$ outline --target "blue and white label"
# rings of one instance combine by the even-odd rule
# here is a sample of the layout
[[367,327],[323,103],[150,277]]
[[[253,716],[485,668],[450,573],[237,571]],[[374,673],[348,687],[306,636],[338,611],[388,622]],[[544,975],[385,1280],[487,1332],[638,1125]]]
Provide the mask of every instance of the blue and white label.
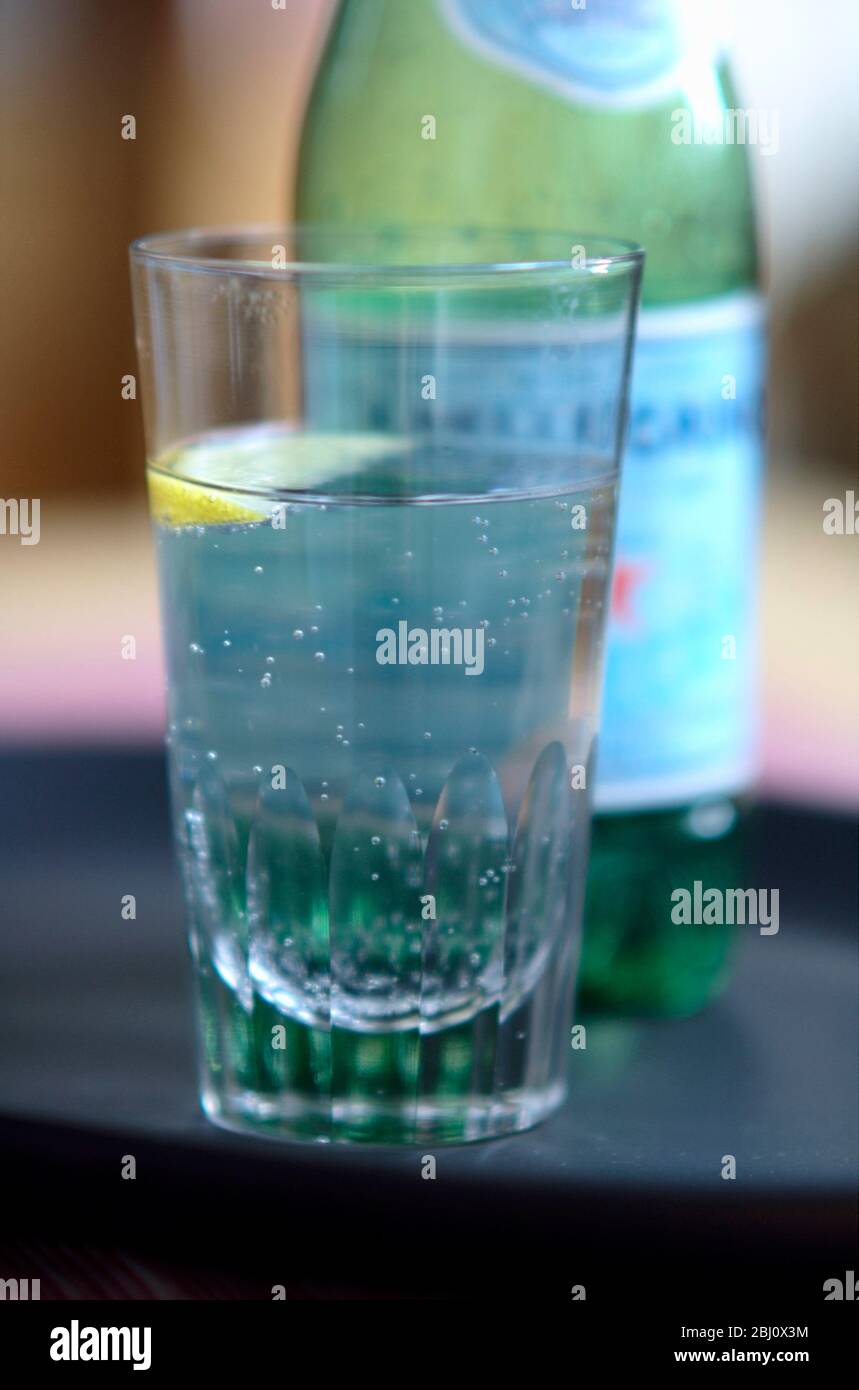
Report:
[[642,312],[634,372],[629,439],[623,473],[607,655],[596,796],[597,809],[609,811],[681,804],[700,796],[741,790],[754,773],[755,601],[758,517],[762,447],[763,313],[759,295],[743,293],[688,307]]
[[[598,810],[623,811],[688,803],[696,798],[743,790],[755,772],[755,624],[764,357],[762,299],[752,291],[640,314],[628,443],[623,465],[595,795]],[[565,346],[538,324],[531,339],[516,325],[508,340],[493,322],[451,332],[440,401],[422,405],[393,383],[420,380],[428,357],[417,339],[411,363],[387,322],[356,319],[355,350],[344,350],[344,313],[332,321],[308,303],[305,331],[305,408],[316,429],[368,428],[396,438],[431,429],[436,443],[448,429],[452,445],[505,443],[515,476],[493,475],[493,486],[523,485],[529,460],[546,487],[556,466],[568,480],[570,460],[583,450],[611,458],[615,420],[603,387],[618,381],[611,346],[594,341],[572,373]]]
[[568,101],[609,106],[639,106],[657,102],[681,86],[683,65],[693,52],[700,58],[712,59],[716,35],[703,33],[701,0],[696,0],[697,11],[684,0],[562,0],[437,0],[448,27],[464,45],[491,63],[515,72],[520,77],[551,90]]

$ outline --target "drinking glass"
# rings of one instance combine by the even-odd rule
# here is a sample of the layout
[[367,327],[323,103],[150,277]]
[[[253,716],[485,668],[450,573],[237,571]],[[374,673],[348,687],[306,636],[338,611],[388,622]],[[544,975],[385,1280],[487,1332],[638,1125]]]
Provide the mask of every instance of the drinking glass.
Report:
[[348,231],[306,226],[178,233],[137,240],[130,255],[166,660],[171,797],[187,899],[198,1008],[203,1110],[232,1130],[293,1138],[429,1143],[474,1140],[532,1126],[565,1096],[597,728],[603,634],[642,251],[628,244],[568,233],[377,229]]

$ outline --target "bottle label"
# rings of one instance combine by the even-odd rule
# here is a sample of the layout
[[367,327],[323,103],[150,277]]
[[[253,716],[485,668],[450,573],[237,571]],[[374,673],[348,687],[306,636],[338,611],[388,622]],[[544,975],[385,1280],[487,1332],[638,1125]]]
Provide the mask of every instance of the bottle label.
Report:
[[595,802],[598,810],[624,810],[682,803],[703,795],[736,791],[747,785],[754,771],[754,619],[764,357],[762,300],[748,291],[681,308],[645,311],[640,315],[632,393],[629,437],[622,479]]
[[[623,465],[595,795],[597,810],[614,811],[681,804],[702,796],[741,790],[754,774],[753,694],[755,593],[764,357],[762,299],[754,292],[741,292],[699,303],[643,311],[639,318],[627,448]],[[341,428],[344,409],[351,426],[390,433],[427,428],[438,441],[448,430],[451,442],[504,440],[515,456],[518,442],[566,460],[568,449],[610,454],[613,416],[601,407],[598,343],[587,357],[593,370],[574,382],[541,324],[535,337],[488,322],[470,334],[451,325],[443,399],[409,407],[405,426],[401,394],[390,388],[402,366],[402,351],[388,323],[356,315],[352,333],[342,310],[331,324],[309,300],[305,307],[305,411],[315,429]],[[492,343],[491,390],[474,390],[486,377],[487,343]],[[418,353],[413,378],[420,379],[422,357]]]
[[639,106],[659,101],[681,85],[683,65],[693,57],[702,62],[712,62],[717,36],[705,30],[706,11],[698,0],[691,7],[686,0],[508,0],[438,0],[445,22],[461,43],[493,64],[503,66],[573,102],[614,106]]

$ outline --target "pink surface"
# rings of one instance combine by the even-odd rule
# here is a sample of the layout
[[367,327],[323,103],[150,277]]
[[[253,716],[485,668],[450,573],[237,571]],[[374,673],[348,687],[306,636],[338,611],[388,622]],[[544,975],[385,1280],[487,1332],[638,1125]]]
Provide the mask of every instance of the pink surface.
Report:
[[815,720],[807,708],[773,698],[765,708],[763,721],[761,790],[774,796],[849,809],[859,807],[859,736],[853,723]]
[[4,744],[51,743],[157,742],[163,737],[165,722],[164,683],[160,649],[151,642],[138,644],[138,656],[133,660],[122,660],[118,654],[118,639],[111,642],[111,652],[96,647],[81,663],[79,639],[65,651],[53,644],[50,653],[39,651],[25,664],[20,662],[20,654],[0,670],[0,738]]
[[[163,664],[154,560],[142,499],[132,507],[47,513],[43,540],[38,547],[0,546],[0,745],[67,744],[157,744],[163,737],[165,718]],[[760,656],[762,673],[761,786],[768,796],[847,808],[859,805],[859,731],[855,708],[858,674],[846,635],[845,614],[853,578],[849,555],[808,534],[807,510],[796,504],[770,533]],[[799,584],[794,561],[798,545],[811,546],[814,560]],[[627,600],[636,576],[617,573],[615,580],[615,601]],[[136,659],[122,659],[123,635],[135,635]]]
[[[7,664],[0,675],[0,738],[4,744],[63,743],[90,744],[152,744],[162,740],[165,721],[163,667],[157,631],[138,639],[138,657],[128,661],[118,658],[116,639],[110,641],[110,652],[98,645],[82,663],[80,641],[63,648],[33,653],[28,664]],[[859,737],[850,722],[817,718],[795,701],[771,696],[763,711],[761,790],[772,796],[847,808],[859,805]]]

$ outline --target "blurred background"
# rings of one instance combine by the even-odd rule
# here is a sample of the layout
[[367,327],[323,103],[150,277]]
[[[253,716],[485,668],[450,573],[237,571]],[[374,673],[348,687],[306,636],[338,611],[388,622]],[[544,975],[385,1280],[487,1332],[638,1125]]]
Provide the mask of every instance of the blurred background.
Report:
[[[144,450],[139,401],[122,399],[122,377],[136,371],[126,247],[136,235],[190,225],[280,219],[288,215],[303,108],[332,8],[330,0],[253,0],[149,0],[146,5],[118,6],[99,0],[6,0],[4,45],[5,159],[3,232],[5,263],[17,267],[5,288],[2,376],[5,425],[0,496],[41,499],[41,540],[37,548],[0,536],[0,582],[7,597],[0,613],[0,745],[156,741],[163,730],[162,683],[154,575],[143,491]],[[853,159],[859,127],[852,0],[827,0],[822,11],[796,0],[752,0],[741,7],[734,25],[733,58],[742,102],[780,112],[779,150],[769,157],[752,148],[763,262],[770,304],[769,461],[762,570],[764,783],[767,792],[820,804],[850,805],[859,794],[859,658],[848,636],[856,618],[855,537],[823,535],[823,502],[857,485],[857,188]],[[120,660],[120,639],[136,636],[138,661]],[[122,117],[135,115],[136,140],[121,139]]]
[[[288,218],[303,114],[334,0],[39,0],[5,0],[3,56],[3,254],[6,267],[0,371],[4,422],[0,497],[40,500],[39,545],[0,532],[0,839],[8,932],[0,1148],[27,1245],[0,1245],[0,1275],[41,1271],[73,1297],[238,1297],[285,1277],[256,1252],[246,1257],[256,1283],[203,1269],[221,1259],[222,1231],[208,1256],[203,1244],[209,1211],[236,1207],[233,1240],[270,1228],[271,1205],[284,1202],[282,1160],[210,1143],[201,1164],[188,1115],[193,1089],[186,956],[163,808],[163,675],[154,559],[146,507],[140,399],[123,399],[123,379],[137,374],[126,247],[135,236],[183,227]],[[568,1148],[591,1144],[594,1172],[628,1178],[605,1116],[628,1117],[635,1159],[663,1180],[672,1160],[650,1106],[671,1117],[677,1151],[702,1162],[723,1149],[723,1114],[747,1136],[763,1125],[770,1145],[760,1164],[788,1187],[813,1179],[816,1154],[838,1178],[806,1207],[790,1191],[782,1214],[768,1217],[753,1191],[736,1224],[744,1261],[752,1229],[784,1240],[773,1256],[789,1278],[799,1230],[819,1238],[827,1256],[846,1228],[839,1197],[853,1180],[847,1142],[820,1139],[827,1127],[849,1126],[855,1052],[832,1041],[856,1024],[850,944],[818,950],[833,922],[854,928],[855,834],[846,816],[806,816],[807,809],[844,812],[859,804],[859,664],[855,534],[824,534],[824,502],[857,491],[857,279],[859,90],[856,83],[857,9],[854,0],[746,0],[734,10],[732,56],[741,104],[779,113],[778,152],[750,148],[770,324],[768,462],[761,559],[762,799],[769,805],[767,866],[792,906],[790,949],[749,974],[727,1008],[691,1021],[682,1041],[610,1023],[593,1039],[591,1080],[578,1090]],[[547,1176],[544,1211],[531,1190],[521,1210],[554,1241],[564,1208],[577,1242],[590,1218],[593,1249],[602,1249],[606,1229],[652,1219],[662,1242],[666,1215],[702,1249],[722,1240],[731,1260],[734,1232],[708,1194],[696,1227],[670,1205],[633,1202],[618,1219],[612,1190],[575,1208],[552,1203]],[[211,1184],[190,1273],[177,1279],[174,1227],[161,1234],[166,1266],[81,1254],[82,1242],[96,1240],[142,1242],[177,1209],[190,1222],[203,1174]],[[306,1220],[308,1249],[319,1244],[314,1214],[336,1204],[342,1176],[321,1150],[293,1156],[291,1223]],[[128,1131],[160,1180],[132,1205],[102,1182]],[[400,1171],[392,1159],[383,1181],[367,1168],[364,1189],[342,1188],[342,1198],[368,1225],[356,1251],[378,1242],[372,1202],[388,1204]],[[117,932],[114,905],[145,882],[149,932]],[[42,1128],[40,1087],[51,1096],[57,1125],[89,1125],[86,1139]],[[538,1183],[549,1147],[540,1132],[521,1149]],[[792,1051],[768,1033],[764,990],[778,1029],[798,1023]],[[482,1150],[463,1207],[470,1214],[487,1181]],[[68,1220],[83,1223],[67,1250],[55,1242]],[[413,1188],[402,1178],[401,1213],[409,1214]],[[136,661],[121,659],[126,637],[136,638]],[[316,1296],[303,1270],[295,1296]],[[126,116],[136,120],[135,139],[121,138]],[[35,1240],[50,1231],[50,1258]],[[107,1112],[121,1137],[103,1132]],[[248,1179],[237,1198],[236,1168]]]

